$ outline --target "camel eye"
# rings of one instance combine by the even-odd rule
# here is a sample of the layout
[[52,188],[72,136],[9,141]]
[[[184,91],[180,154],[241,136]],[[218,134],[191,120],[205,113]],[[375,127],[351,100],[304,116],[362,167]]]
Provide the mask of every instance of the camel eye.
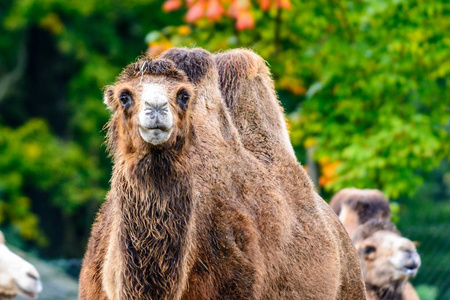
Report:
[[121,93],[119,97],[120,102],[123,109],[127,109],[131,107],[133,104],[133,99],[129,91],[125,91]]
[[364,249],[364,254],[367,255],[371,254],[372,253],[376,252],[376,248],[373,246],[366,246]]
[[189,92],[183,89],[182,89],[178,92],[177,97],[177,103],[180,107],[180,108],[184,110],[187,108],[190,97],[190,96]]

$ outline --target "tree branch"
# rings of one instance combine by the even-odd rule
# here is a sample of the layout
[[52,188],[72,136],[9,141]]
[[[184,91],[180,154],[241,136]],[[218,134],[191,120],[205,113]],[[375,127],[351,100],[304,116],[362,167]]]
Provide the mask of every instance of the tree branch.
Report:
[[27,39],[25,34],[21,41],[19,46],[16,65],[12,71],[3,76],[0,80],[0,104],[4,100],[10,89],[14,87],[15,83],[21,78],[25,70],[27,58]]

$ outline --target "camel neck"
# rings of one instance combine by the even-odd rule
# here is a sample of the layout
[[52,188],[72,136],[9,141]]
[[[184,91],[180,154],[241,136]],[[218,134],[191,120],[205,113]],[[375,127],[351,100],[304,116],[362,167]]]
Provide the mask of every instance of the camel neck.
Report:
[[372,296],[373,299],[382,300],[404,300],[403,297],[403,293],[402,293],[404,286],[404,282],[399,282],[401,283],[391,283],[391,285],[387,287],[383,287],[371,285],[366,283],[366,287],[367,293],[368,296]]
[[169,151],[156,151],[142,159],[132,168],[135,172],[119,176],[122,186],[116,184],[117,188],[117,197],[120,214],[121,231],[120,240],[121,249],[124,260],[122,277],[123,294],[130,299],[166,299],[173,298],[182,286],[182,271],[187,251],[188,227],[191,215],[192,198],[188,172],[178,157]]

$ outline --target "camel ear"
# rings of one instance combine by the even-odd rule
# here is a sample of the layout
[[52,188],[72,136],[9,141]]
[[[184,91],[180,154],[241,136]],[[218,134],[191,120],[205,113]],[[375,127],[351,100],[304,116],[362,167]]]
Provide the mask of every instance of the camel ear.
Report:
[[174,62],[177,68],[184,71],[188,78],[190,82],[194,84],[198,84],[205,76],[215,65],[213,59],[212,54],[207,51],[203,49],[197,48],[192,49],[184,48],[172,48],[161,54],[161,58],[168,59]]
[[112,86],[107,86],[105,89],[104,94],[103,101],[111,111],[116,111],[118,108],[118,104],[115,100],[114,102],[114,87]]

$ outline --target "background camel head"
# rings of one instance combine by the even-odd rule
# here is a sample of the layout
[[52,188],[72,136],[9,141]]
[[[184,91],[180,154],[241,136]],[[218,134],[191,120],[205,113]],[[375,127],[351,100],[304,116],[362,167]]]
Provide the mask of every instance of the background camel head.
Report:
[[396,283],[401,283],[416,275],[421,263],[420,258],[416,250],[414,243],[408,239],[401,236],[394,224],[386,220],[371,220],[358,228],[353,237],[353,241],[360,257],[364,278],[367,285],[378,286],[378,287],[391,286]]
[[352,236],[359,225],[363,224],[373,219],[389,220],[391,215],[388,201],[381,191],[374,189],[368,189],[346,188],[334,195],[330,202],[330,206],[336,213],[346,229],[350,236]]
[[174,64],[170,61],[162,59],[155,59],[144,57],[125,68],[115,85],[107,87],[104,96],[104,102],[115,113],[109,125],[110,129],[109,137],[113,152],[119,147],[120,152],[125,153],[141,152],[143,150],[158,146],[166,146],[173,143],[188,130],[188,113],[195,92],[193,87],[183,72],[175,68]]
[[28,298],[36,298],[41,291],[42,287],[38,272],[31,264],[9,250],[5,244],[5,240],[2,232],[0,230],[0,299],[14,297],[17,295]]

